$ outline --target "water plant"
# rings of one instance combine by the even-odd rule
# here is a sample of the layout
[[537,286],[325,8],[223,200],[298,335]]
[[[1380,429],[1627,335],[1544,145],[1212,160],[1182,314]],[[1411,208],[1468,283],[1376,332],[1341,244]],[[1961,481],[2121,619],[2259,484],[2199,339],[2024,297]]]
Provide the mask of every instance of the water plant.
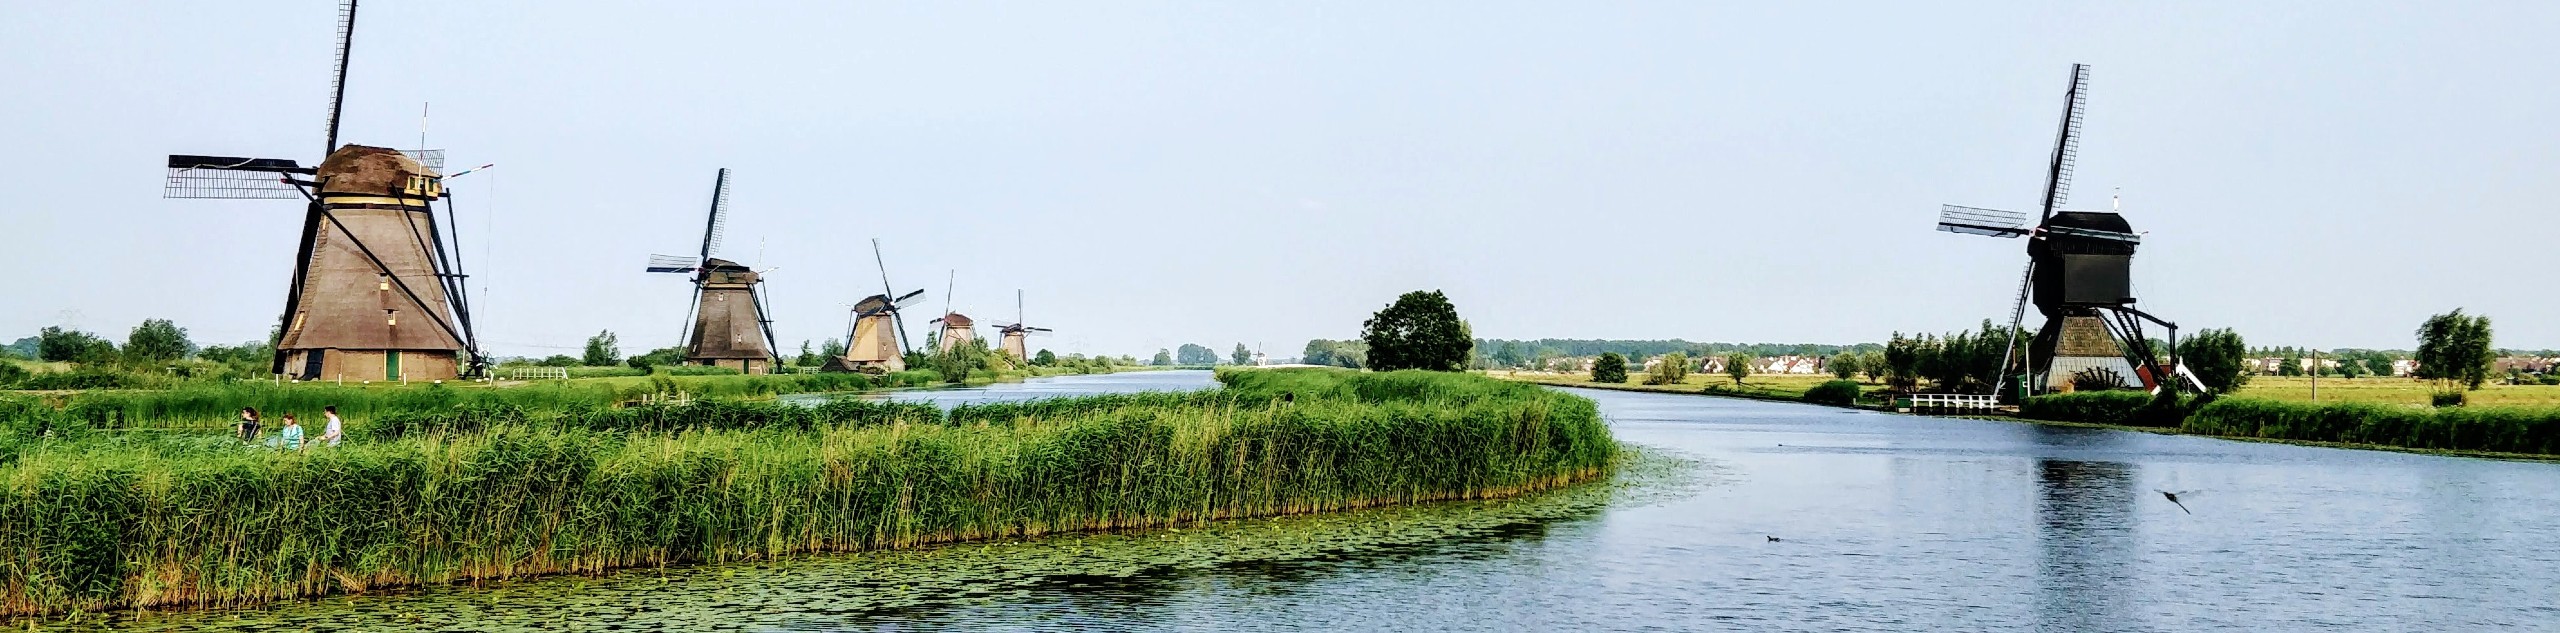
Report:
[[354,442],[336,449],[291,453],[249,448],[218,434],[130,434],[37,440],[10,450],[0,470],[0,614],[182,604],[231,605],[397,586],[686,563],[760,560],[796,552],[876,549],[980,538],[1169,525],[1438,500],[1504,496],[1598,477],[1618,451],[1591,401],[1541,388],[1458,374],[1278,370],[1222,373],[1223,393],[1131,396],[947,416],[920,407],[845,400],[785,415],[784,404],[707,404],[619,411],[565,410],[548,420],[491,403],[444,408],[479,416],[473,423],[413,424],[393,438]]

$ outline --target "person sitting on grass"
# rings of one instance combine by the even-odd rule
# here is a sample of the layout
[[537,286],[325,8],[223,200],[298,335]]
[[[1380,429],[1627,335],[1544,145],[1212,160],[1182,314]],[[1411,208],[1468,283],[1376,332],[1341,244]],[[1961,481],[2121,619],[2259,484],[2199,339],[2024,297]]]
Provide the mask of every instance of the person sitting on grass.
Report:
[[240,413],[240,420],[235,426],[235,431],[240,440],[246,443],[255,443],[261,431],[258,411],[253,407],[244,407]]
[[337,446],[342,438],[342,421],[334,406],[334,405],[324,407],[325,424],[323,434],[314,441],[323,444],[327,447],[333,448]]
[[278,440],[280,446],[286,450],[301,450],[303,446],[304,433],[293,414],[287,413],[282,416],[283,425]]

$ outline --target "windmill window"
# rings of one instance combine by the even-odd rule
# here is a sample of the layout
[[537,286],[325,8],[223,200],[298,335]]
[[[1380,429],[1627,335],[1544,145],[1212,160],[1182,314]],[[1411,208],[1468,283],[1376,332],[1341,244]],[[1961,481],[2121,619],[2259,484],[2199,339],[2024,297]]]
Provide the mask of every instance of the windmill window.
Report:
[[398,310],[386,310],[386,321],[388,326],[396,326],[398,323]]

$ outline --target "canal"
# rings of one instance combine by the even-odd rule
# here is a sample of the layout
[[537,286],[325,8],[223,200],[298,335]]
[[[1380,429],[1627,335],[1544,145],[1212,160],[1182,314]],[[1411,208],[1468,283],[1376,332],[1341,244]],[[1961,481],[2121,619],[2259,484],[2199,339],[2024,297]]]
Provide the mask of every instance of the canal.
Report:
[[[532,580],[287,603],[258,609],[117,616],[110,626],[150,630],[382,629],[387,630],[1510,630],[2067,631],[2560,629],[2560,465],[2306,447],[1990,421],[1915,417],[1768,402],[1662,394],[1576,390],[1598,402],[1620,438],[1643,454],[1620,480],[1525,499],[1228,523],[1190,530],[1055,537],[1026,541]],[[1144,372],[893,395],[948,404],[1091,393],[1209,387],[1208,372]]]

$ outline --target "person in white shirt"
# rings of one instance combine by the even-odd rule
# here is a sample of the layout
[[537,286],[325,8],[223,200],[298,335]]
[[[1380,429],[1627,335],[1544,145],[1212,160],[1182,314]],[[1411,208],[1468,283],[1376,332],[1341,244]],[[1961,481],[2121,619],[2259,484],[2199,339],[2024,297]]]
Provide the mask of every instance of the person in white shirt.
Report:
[[334,405],[324,407],[324,416],[326,421],[322,435],[316,441],[333,448],[339,445],[343,431],[342,421],[335,409]]

